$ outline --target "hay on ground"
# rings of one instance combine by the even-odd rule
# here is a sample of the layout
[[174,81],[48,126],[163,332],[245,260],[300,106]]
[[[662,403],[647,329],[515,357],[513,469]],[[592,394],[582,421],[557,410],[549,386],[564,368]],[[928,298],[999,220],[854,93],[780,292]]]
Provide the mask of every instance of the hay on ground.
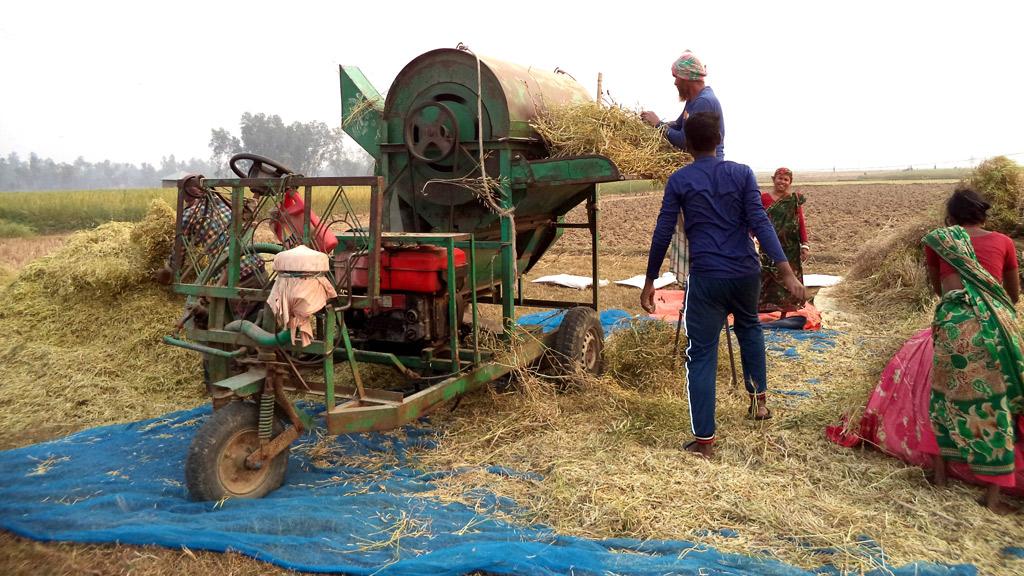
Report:
[[[423,496],[473,505],[486,490],[513,499],[519,506],[500,511],[508,520],[522,523],[545,522],[561,533],[593,538],[686,539],[724,551],[772,557],[809,569],[830,562],[843,571],[861,572],[923,561],[976,564],[983,573],[1006,573],[1010,566],[999,550],[1024,540],[1024,529],[1015,518],[995,517],[976,503],[977,489],[957,483],[939,490],[926,483],[924,471],[869,450],[850,450],[833,445],[824,436],[824,426],[835,423],[841,414],[863,403],[889,353],[861,334],[839,336],[836,347],[823,354],[797,343],[798,360],[775,352],[770,355],[769,388],[797,394],[772,393],[770,403],[776,417],[762,424],[746,419],[747,394],[731,388],[725,346],[720,351],[718,403],[718,454],[709,462],[680,452],[679,445],[691,436],[682,369],[646,372],[653,380],[640,389],[625,385],[608,376],[592,379],[572,394],[561,394],[541,381],[525,382],[513,392],[471,395],[455,414],[439,421],[445,433],[437,450],[419,452],[418,463],[428,469],[469,470],[440,482],[437,489]],[[609,373],[636,371],[623,364],[616,336],[610,343]],[[885,558],[871,553],[860,542],[866,536],[884,548]],[[490,474],[489,466],[502,466],[538,476]],[[664,332],[651,332],[651,347],[665,349]]]
[[57,423],[66,428],[126,421],[159,415],[173,409],[196,404],[203,395],[198,355],[161,344],[161,338],[180,316],[184,301],[165,288],[149,281],[152,264],[165,258],[166,238],[173,233],[173,216],[168,206],[155,203],[144,221],[138,224],[110,223],[71,236],[63,247],[27,266],[1,294],[7,305],[0,310],[0,414],[12,435]]
[[643,122],[637,112],[617,106],[601,106],[593,102],[566,104],[548,104],[532,124],[548,145],[552,158],[593,154],[605,155],[615,164],[623,175],[630,175],[653,179],[663,184],[673,172],[692,162],[692,157],[685,152],[678,150],[667,141],[662,130],[653,128]]

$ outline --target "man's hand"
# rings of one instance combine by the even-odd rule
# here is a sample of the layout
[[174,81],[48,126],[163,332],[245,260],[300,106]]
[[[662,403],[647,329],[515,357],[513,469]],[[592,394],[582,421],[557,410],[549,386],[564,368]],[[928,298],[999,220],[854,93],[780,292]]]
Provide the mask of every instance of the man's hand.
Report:
[[782,276],[783,283],[787,290],[795,297],[803,301],[807,301],[806,289],[795,275],[789,262],[783,262],[777,264]]
[[646,312],[651,313],[655,312],[654,297],[655,290],[653,284],[653,280],[647,279],[640,295],[640,305]]
[[641,115],[641,119],[646,123],[653,127],[657,127],[658,123],[660,122],[660,118],[655,112],[651,111],[644,111]]

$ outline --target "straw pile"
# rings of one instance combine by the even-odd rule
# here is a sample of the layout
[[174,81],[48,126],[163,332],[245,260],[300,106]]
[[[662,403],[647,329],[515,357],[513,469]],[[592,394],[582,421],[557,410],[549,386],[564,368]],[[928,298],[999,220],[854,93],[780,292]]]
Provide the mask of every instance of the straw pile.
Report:
[[921,238],[928,232],[942,225],[942,219],[937,209],[930,213],[891,231],[887,234],[883,233],[865,245],[856,256],[855,263],[840,286],[840,292],[860,304],[864,312],[877,316],[902,317],[913,315],[932,308],[934,298],[924,265]]
[[566,104],[549,103],[532,124],[545,141],[553,158],[592,154],[604,155],[613,161],[623,175],[630,175],[653,179],[663,184],[674,171],[692,162],[690,155],[675,148],[667,141],[662,131],[651,127],[642,121],[638,113],[616,105],[605,107],[593,102]]
[[196,355],[163,345],[159,340],[181,313],[182,300],[149,281],[150,272],[166,258],[169,238],[173,236],[173,210],[158,199],[143,222],[137,224],[111,223],[72,236],[61,249],[27,266],[10,285],[2,289],[2,300],[8,304],[0,312],[0,413],[9,432],[27,432],[56,423],[69,429],[154,416],[199,401],[202,390]]
[[982,195],[992,206],[989,212],[988,228],[1013,236],[1024,236],[1024,173],[1024,169],[1008,158],[1000,156],[987,160],[978,166],[968,179],[968,184]]

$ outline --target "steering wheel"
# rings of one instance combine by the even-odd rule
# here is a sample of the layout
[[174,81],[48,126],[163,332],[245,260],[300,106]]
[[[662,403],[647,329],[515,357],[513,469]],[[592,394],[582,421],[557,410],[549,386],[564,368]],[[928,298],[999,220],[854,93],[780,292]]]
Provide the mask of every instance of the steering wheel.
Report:
[[[404,127],[405,144],[409,152],[413,157],[425,162],[434,163],[446,159],[454,153],[459,141],[458,124],[455,116],[449,108],[443,104],[436,102],[426,102],[414,108],[407,117]],[[436,117],[432,120],[428,120],[425,116],[424,112],[431,109],[436,109]]]
[[[294,171],[280,163],[260,155],[245,153],[239,153],[231,157],[229,161],[229,165],[232,171],[240,178],[279,177],[288,174],[294,174]],[[251,162],[248,172],[243,172],[238,163],[246,160]]]

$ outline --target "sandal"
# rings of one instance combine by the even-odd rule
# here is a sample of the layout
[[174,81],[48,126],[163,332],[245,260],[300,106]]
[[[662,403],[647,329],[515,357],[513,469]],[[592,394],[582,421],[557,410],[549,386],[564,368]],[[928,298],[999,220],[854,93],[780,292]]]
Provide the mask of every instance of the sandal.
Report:
[[714,452],[713,446],[714,440],[704,441],[695,439],[682,446],[682,450],[685,452],[691,453],[705,459],[709,459],[713,456]]
[[[748,408],[748,418],[758,421],[768,420],[772,418],[771,410],[766,407],[766,393],[761,393],[759,394],[749,394],[750,398],[750,404]],[[759,410],[762,406],[765,410],[765,414],[759,414]]]

